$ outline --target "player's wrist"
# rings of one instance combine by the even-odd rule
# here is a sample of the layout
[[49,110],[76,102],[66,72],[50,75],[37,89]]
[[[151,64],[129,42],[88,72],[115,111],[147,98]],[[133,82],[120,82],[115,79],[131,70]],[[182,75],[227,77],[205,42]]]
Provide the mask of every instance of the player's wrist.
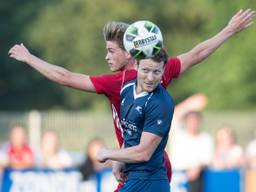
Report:
[[32,63],[34,58],[33,59],[34,55],[32,55],[32,54],[28,52],[24,61],[25,63],[30,64]]
[[231,24],[228,24],[222,31],[222,35],[223,33],[225,37],[230,37],[237,32]]
[[121,172],[124,165],[123,163],[117,161],[113,161],[112,170],[113,173],[120,173]]

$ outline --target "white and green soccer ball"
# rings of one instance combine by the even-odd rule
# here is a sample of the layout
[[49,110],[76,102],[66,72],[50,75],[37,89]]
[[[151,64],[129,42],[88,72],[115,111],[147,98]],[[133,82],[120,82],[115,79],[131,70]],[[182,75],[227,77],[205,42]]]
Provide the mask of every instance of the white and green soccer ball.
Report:
[[126,50],[128,52],[137,60],[151,58],[158,54],[163,47],[163,39],[162,34],[158,26],[153,23],[149,21],[137,21],[129,26],[125,32],[124,34],[123,43]]

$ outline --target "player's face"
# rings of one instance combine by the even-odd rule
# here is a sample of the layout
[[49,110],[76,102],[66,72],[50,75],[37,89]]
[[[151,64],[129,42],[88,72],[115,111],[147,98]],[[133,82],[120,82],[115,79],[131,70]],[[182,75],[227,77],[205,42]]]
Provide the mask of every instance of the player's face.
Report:
[[107,53],[105,58],[109,66],[111,71],[115,72],[117,71],[121,71],[125,69],[127,65],[128,62],[127,57],[128,54],[124,50],[120,48],[116,42],[112,41],[107,41],[106,44]]
[[148,59],[143,59],[145,60],[140,60],[138,66],[137,80],[138,80],[136,89],[137,93],[143,92],[144,91],[148,92],[152,92],[158,85],[160,82],[161,81],[164,69],[164,64],[162,61],[161,63],[153,61],[154,60]]

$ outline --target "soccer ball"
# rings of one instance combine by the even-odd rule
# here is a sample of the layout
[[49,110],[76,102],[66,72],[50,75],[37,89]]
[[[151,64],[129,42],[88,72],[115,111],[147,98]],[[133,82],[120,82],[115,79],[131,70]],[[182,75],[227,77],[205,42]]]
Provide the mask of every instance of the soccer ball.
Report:
[[123,43],[126,50],[128,52],[137,60],[151,58],[158,54],[163,47],[163,39],[162,34],[158,26],[153,23],[149,21],[137,21],[129,26],[125,32],[124,34]]

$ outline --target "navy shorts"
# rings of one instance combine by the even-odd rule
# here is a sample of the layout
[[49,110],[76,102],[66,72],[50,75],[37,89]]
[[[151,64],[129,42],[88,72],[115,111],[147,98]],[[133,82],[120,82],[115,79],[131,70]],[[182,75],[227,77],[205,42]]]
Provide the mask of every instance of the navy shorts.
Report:
[[139,180],[131,179],[127,181],[126,182],[119,191],[120,192],[170,192],[170,184],[168,180]]

